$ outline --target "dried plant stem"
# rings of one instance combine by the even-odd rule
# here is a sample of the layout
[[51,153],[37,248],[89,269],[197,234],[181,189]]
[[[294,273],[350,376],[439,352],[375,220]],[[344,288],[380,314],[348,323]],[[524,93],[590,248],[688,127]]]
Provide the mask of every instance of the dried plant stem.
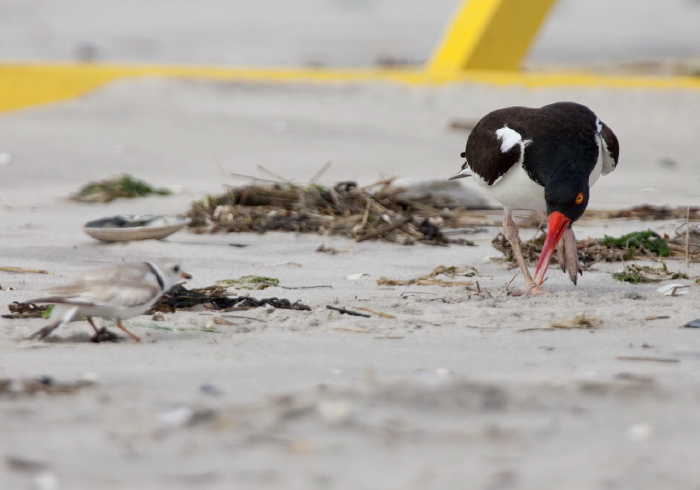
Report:
[[690,263],[689,243],[690,241],[690,208],[688,205],[686,216],[686,224],[685,247],[685,267],[688,268]]
[[366,240],[375,238],[379,237],[404,225],[412,221],[412,217],[405,217],[398,220],[393,223],[388,224],[373,231],[357,238],[356,241],[358,243]]

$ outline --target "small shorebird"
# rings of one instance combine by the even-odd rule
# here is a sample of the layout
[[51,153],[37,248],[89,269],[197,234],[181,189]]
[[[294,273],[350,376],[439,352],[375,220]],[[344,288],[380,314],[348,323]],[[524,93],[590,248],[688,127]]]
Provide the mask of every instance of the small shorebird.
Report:
[[54,322],[29,336],[33,339],[43,339],[62,326],[70,322],[86,318],[97,334],[92,340],[99,341],[101,335],[107,332],[103,329],[97,329],[91,317],[101,317],[115,320],[118,327],[136,341],[140,341],[139,337],[133,334],[122,325],[121,321],[143,313],[149,310],[163,294],[183,279],[191,279],[190,275],[182,271],[178,264],[158,261],[151,262],[138,262],[107,266],[91,270],[75,278],[73,282],[47,289],[46,296],[28,301],[32,303],[54,304],[50,319]]
[[[526,292],[538,292],[555,248],[559,262],[575,285],[580,272],[575,235],[570,225],[581,217],[588,204],[590,188],[600,176],[612,172],[618,163],[619,143],[613,131],[606,125],[586,106],[571,102],[559,102],[539,108],[510,107],[492,111],[479,121],[469,135],[465,151],[460,156],[467,158],[461,170],[449,180],[471,176],[505,207],[504,232],[511,245],[524,278]],[[534,280],[529,272],[521,251],[518,228],[512,218],[513,209],[545,210],[549,218],[547,236],[537,265]]]

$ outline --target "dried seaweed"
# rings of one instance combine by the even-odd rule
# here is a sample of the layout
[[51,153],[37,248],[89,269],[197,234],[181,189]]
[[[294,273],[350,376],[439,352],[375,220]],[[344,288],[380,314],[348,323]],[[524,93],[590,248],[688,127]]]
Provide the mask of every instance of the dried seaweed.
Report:
[[677,207],[673,208],[664,206],[656,206],[646,204],[637,206],[628,209],[615,211],[604,211],[588,210],[584,216],[585,217],[600,219],[600,218],[617,219],[634,219],[642,221],[650,221],[676,219],[685,219],[688,212],[691,220],[700,220],[700,207]]
[[428,274],[413,279],[405,280],[397,280],[391,279],[381,276],[377,281],[377,285],[382,286],[404,286],[409,285],[455,287],[456,286],[470,286],[474,285],[474,281],[450,281],[438,278],[439,275],[453,276],[461,276],[472,277],[477,274],[476,269],[470,267],[462,268],[453,266],[449,267],[439,266]]
[[82,187],[79,191],[71,196],[70,199],[81,202],[98,203],[105,203],[110,202],[118,198],[132,198],[141,197],[154,194],[159,195],[168,195],[172,193],[166,188],[156,188],[145,182],[126,174],[121,175],[100,181],[91,182]]
[[624,263],[623,270],[613,273],[613,278],[619,281],[635,284],[654,282],[660,282],[666,280],[688,279],[690,277],[686,274],[681,272],[675,272],[669,271],[665,263],[662,262],[661,267],[642,266],[634,264],[630,264]]
[[[545,238],[545,235],[540,234],[527,241],[521,242],[521,248],[525,261],[531,263],[536,263],[542,250]],[[499,233],[492,241],[492,246],[504,255],[504,262],[515,262],[515,258],[509,241],[508,241],[503,233]]]
[[241,187],[232,187],[224,194],[217,196],[209,196],[200,201],[193,202],[192,207],[187,216],[191,218],[190,228],[199,233],[282,231],[300,233],[315,233],[345,236],[360,241],[378,239],[405,244],[419,242],[438,245],[451,244],[474,245],[469,241],[447,237],[444,232],[445,227],[459,227],[465,224],[458,211],[444,212],[428,199],[409,199],[402,197],[403,188],[392,185],[392,181],[388,180],[366,187],[360,187],[354,182],[342,182],[330,188],[317,184],[299,186],[289,183],[260,184]]
[[[656,260],[660,258],[675,259],[684,258],[686,253],[685,236],[685,225],[676,231],[676,237],[661,236],[650,230],[635,232],[615,238],[607,236],[601,239],[589,238],[577,241],[579,260],[585,269],[598,262],[612,262],[636,260]],[[533,264],[538,261],[545,238],[545,234],[540,234],[532,239],[522,242],[521,246],[524,258],[528,263]],[[700,230],[691,226],[689,251],[689,262],[700,262]],[[492,245],[504,255],[504,261],[509,262],[515,261],[510,244],[503,234],[498,234],[492,241]]]
[[602,240],[602,244],[608,246],[627,251],[625,260],[635,256],[637,249],[644,249],[660,257],[666,257],[670,254],[670,250],[664,238],[651,230],[643,230],[645,231],[633,232],[617,238],[611,237],[606,235]]
[[279,279],[268,277],[250,275],[246,275],[236,279],[217,280],[215,284],[226,287],[234,287],[238,289],[257,290],[261,290],[271,286],[279,286]]
[[45,318],[50,305],[37,305],[33,303],[21,302],[15,301],[8,305],[8,309],[10,310],[11,314],[2,315],[3,318],[15,319],[26,318]]
[[593,329],[598,327],[602,323],[600,319],[586,317],[585,313],[580,314],[570,319],[563,321],[559,321],[551,322],[550,325],[551,328],[567,329]]
[[178,285],[165,294],[151,309],[148,313],[161,312],[173,312],[178,309],[189,308],[199,305],[203,305],[209,309],[225,311],[244,310],[265,306],[271,306],[278,309],[289,309],[303,311],[311,311],[310,307],[298,301],[293,303],[288,299],[272,297],[259,300],[248,296],[228,296],[226,287],[216,285],[203,288],[198,288],[189,290],[182,285]]
[[24,395],[45,394],[49,395],[58,394],[74,394],[84,388],[92,386],[96,384],[95,380],[85,378],[72,381],[58,381],[50,376],[43,376],[35,378],[26,378],[15,380],[6,378],[0,380],[0,395],[19,396]]

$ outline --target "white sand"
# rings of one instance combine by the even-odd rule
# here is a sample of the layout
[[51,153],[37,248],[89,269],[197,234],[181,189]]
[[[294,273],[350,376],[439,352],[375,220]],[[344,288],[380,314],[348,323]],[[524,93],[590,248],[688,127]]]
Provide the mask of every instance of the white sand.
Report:
[[[697,401],[700,391],[700,330],[679,327],[700,315],[697,287],[681,297],[665,297],[655,291],[658,285],[625,286],[609,276],[619,265],[596,264],[574,287],[556,267],[550,268],[545,294],[529,297],[508,296],[504,287],[515,271],[483,258],[499,254],[489,245],[498,228],[474,236],[477,247],[404,246],[364,242],[337,256],[313,252],[322,242],[340,249],[350,244],[344,238],[288,234],[203,236],[180,232],[167,240],[108,245],[96,243],[81,231],[85,221],[118,213],[186,211],[193,196],[220,192],[224,181],[216,162],[227,171],[264,177],[256,164],[303,184],[327,161],[334,162],[324,181],[355,179],[366,185],[388,174],[414,180],[446,178],[458,169],[466,134],[447,129],[450,118],[476,119],[494,108],[515,104],[536,106],[558,100],[576,100],[590,105],[616,132],[622,145],[619,170],[597,182],[590,207],[614,210],[640,204],[697,205],[700,174],[696,148],[700,92],[495,88],[480,86],[450,86],[434,89],[393,86],[267,86],[146,79],[117,83],[73,102],[0,115],[0,152],[11,152],[12,162],[0,168],[2,215],[0,265],[51,270],[49,275],[0,273],[2,305],[36,296],[37,291],[99,264],[166,256],[180,259],[193,276],[190,288],[247,274],[273,276],[289,287],[329,285],[333,288],[303,289],[271,288],[253,295],[304,300],[313,311],[251,310],[214,333],[203,331],[213,316],[198,312],[179,312],[158,323],[143,315],[127,323],[145,342],[88,343],[88,324],[76,322],[58,333],[55,343],[22,340],[46,321],[0,319],[0,378],[18,379],[48,375],[65,382],[93,372],[98,384],[73,395],[0,397],[0,488],[40,488],[91,489],[212,488],[455,489],[695,488],[700,475],[695,456],[698,438]],[[131,173],[152,183],[185,188],[175,196],[89,205],[64,200],[83,183],[122,172]],[[472,297],[462,287],[377,287],[378,276],[409,280],[440,265],[475,266],[480,286],[491,293]],[[579,238],[650,228],[672,234],[678,222],[588,222],[576,225]],[[597,330],[528,330],[583,314],[602,322]],[[326,310],[327,304],[387,312],[396,319],[350,317]],[[163,419],[185,418],[192,408],[202,422],[189,426],[169,426]],[[700,265],[669,261],[669,268],[700,276]],[[679,362],[630,361],[619,356],[667,357]],[[38,463],[29,469],[18,469],[17,458]],[[353,282],[346,276],[361,272],[370,274]]]

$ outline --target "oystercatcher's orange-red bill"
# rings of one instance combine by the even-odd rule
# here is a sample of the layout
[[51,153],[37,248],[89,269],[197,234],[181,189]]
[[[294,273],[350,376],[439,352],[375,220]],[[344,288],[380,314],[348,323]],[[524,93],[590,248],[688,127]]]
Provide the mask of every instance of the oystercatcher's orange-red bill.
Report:
[[555,249],[565,231],[572,221],[558,211],[553,211],[548,218],[548,231],[538,263],[536,267],[534,280],[538,289],[543,281],[543,280]]

